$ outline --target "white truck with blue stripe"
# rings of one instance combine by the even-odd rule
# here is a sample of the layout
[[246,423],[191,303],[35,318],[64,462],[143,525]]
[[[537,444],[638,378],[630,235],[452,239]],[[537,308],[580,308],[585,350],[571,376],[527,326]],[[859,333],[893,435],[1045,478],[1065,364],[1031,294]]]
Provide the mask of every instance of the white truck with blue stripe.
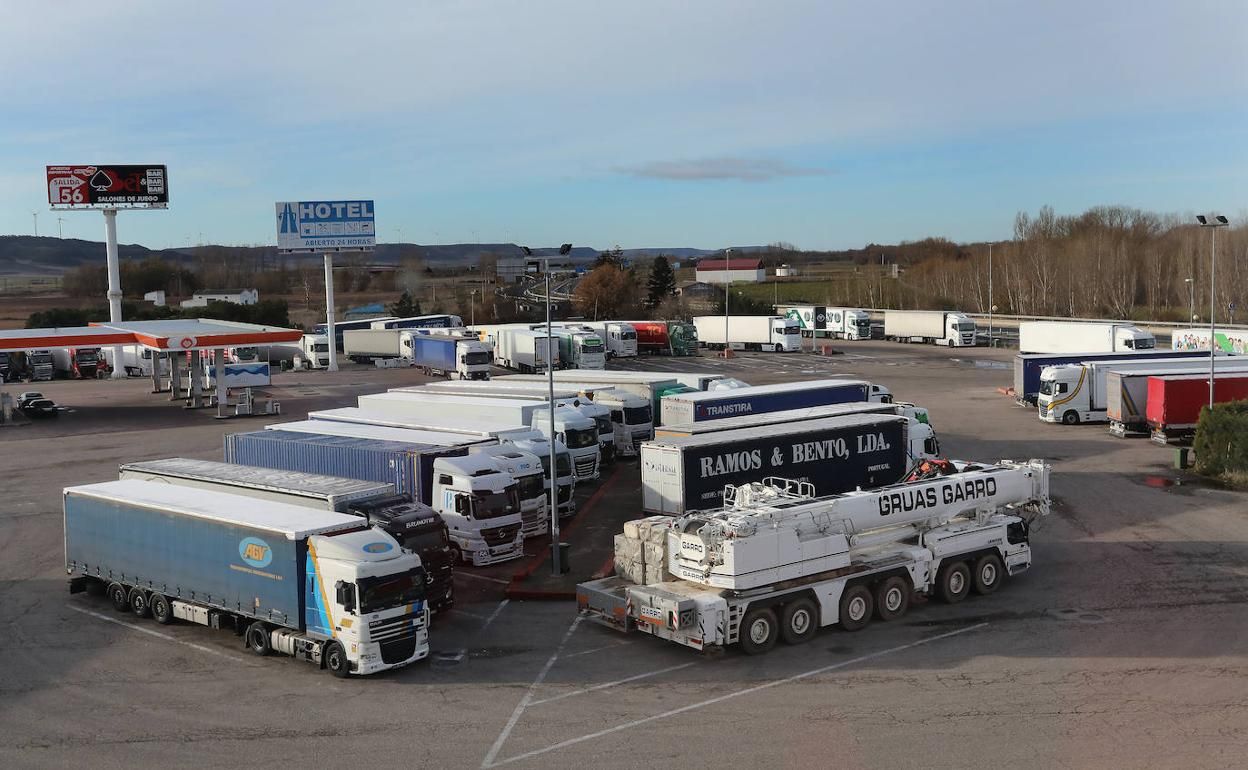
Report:
[[207,490],[131,479],[64,489],[65,562],[71,591],[106,595],[116,610],[168,624],[179,620],[235,631],[256,655],[280,653],[307,660],[339,676],[368,675],[427,658],[429,614],[424,597],[425,575],[418,555],[405,552],[389,534],[364,526],[358,516]]

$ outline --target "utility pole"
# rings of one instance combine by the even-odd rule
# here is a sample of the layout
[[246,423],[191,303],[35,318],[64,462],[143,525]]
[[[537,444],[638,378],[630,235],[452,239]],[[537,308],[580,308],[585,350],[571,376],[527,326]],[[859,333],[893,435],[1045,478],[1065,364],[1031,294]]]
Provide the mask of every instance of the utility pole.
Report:
[[1209,407],[1212,412],[1215,401],[1215,355],[1217,346],[1215,322],[1216,308],[1216,236],[1217,228],[1229,225],[1229,220],[1223,215],[1210,214],[1196,216],[1200,226],[1210,228],[1211,234],[1210,316],[1209,321],[1210,338],[1209,343],[1210,356],[1209,361]]
[[988,249],[988,345],[991,348],[993,344],[993,262],[993,244],[989,242]]
[[34,222],[34,236],[38,237],[38,211],[31,211]]

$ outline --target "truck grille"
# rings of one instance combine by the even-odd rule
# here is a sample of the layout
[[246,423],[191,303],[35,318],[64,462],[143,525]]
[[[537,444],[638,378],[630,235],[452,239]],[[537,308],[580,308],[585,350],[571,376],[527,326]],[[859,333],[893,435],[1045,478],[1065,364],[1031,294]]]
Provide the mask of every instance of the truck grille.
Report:
[[372,621],[369,625],[369,639],[383,644],[409,637],[414,640],[417,630],[423,622],[423,612],[412,613],[382,621]]
[[520,528],[521,524],[514,524],[500,527],[482,530],[482,536],[488,546],[495,547],[512,543],[515,539],[517,533]]
[[578,458],[574,464],[577,477],[592,477],[596,468],[596,459],[591,457],[585,458]]
[[382,660],[385,664],[392,665],[410,659],[414,653],[416,642],[416,634],[414,633],[402,639],[397,639],[380,643],[380,652]]
[[635,444],[639,444],[642,442],[649,441],[653,438],[649,431],[633,432],[633,440]]

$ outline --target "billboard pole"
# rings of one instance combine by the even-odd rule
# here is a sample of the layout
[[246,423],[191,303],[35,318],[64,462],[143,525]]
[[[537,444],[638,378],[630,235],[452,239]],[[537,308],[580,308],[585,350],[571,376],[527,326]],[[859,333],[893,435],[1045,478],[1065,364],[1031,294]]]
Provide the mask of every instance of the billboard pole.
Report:
[[[117,209],[103,209],[106,229],[106,253],[108,286],[107,295],[109,304],[110,322],[116,323],[122,321],[122,314],[118,246],[116,223]],[[124,379],[124,368],[121,364],[122,360],[122,346],[113,346],[113,364],[111,374],[111,379]]]
[[336,344],[333,274],[333,257],[331,252],[325,252],[324,259],[326,303],[326,326],[328,345],[329,361],[327,371],[334,372],[338,371]]

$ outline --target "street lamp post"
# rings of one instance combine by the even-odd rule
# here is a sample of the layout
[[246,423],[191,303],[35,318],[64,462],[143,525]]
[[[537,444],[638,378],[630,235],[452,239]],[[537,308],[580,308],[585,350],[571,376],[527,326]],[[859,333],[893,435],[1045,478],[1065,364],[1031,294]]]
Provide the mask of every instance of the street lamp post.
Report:
[[992,302],[993,288],[993,251],[992,244],[988,244],[988,304],[989,308],[988,319],[988,345],[991,349],[993,345],[993,310],[995,309]]
[[1210,214],[1196,216],[1201,227],[1209,227],[1211,232],[1210,319],[1210,354],[1209,409],[1213,410],[1215,395],[1215,353],[1216,349],[1215,328],[1216,300],[1216,236],[1217,228],[1229,225],[1229,220],[1223,215]]
[[476,289],[470,290],[470,326],[475,328],[475,297],[478,293]]
[[1189,312],[1188,321],[1189,327],[1193,326],[1195,321],[1194,304],[1194,278],[1190,277],[1185,278],[1185,282],[1188,286],[1189,290]]
[[729,299],[731,282],[729,266],[733,249],[729,248],[724,251],[724,271],[725,293],[724,313],[725,329],[725,338],[723,356],[725,359],[732,358],[732,352],[730,347],[729,334]]

